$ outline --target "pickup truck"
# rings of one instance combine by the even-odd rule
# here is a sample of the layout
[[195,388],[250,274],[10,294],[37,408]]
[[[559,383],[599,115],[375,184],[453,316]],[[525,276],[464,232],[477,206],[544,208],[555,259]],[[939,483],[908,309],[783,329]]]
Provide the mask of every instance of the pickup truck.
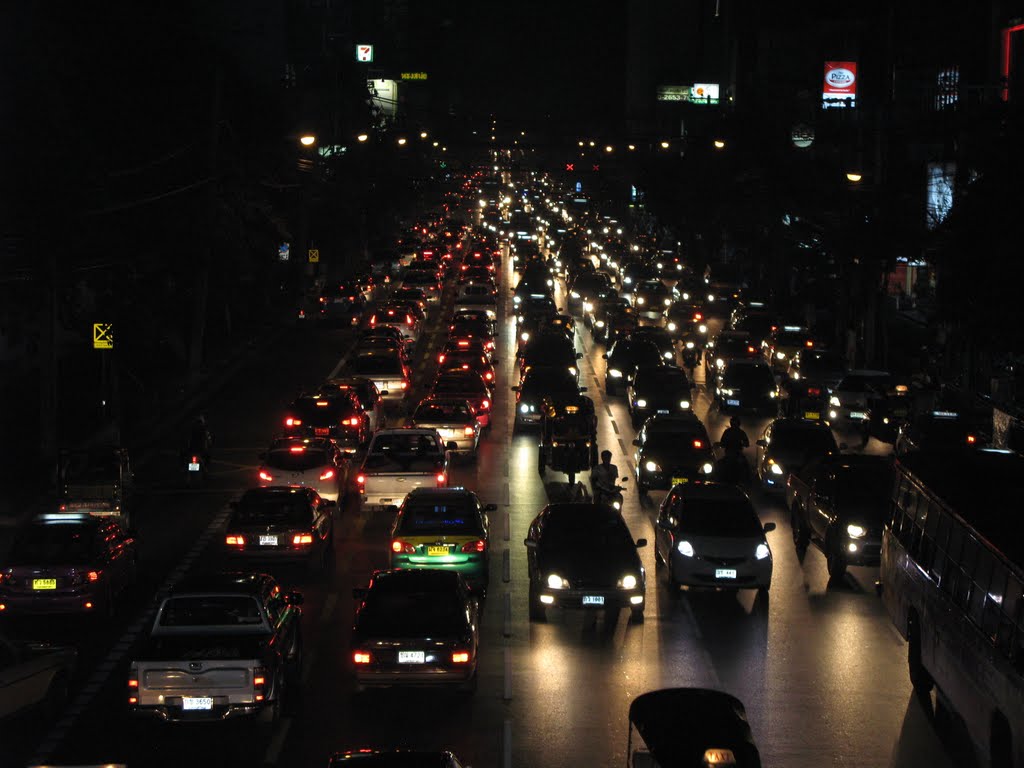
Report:
[[73,648],[31,642],[17,643],[0,634],[0,720],[33,710],[39,711],[46,719],[55,719],[66,702],[69,684],[75,668],[77,653]]
[[128,706],[132,716],[153,718],[167,722],[218,721],[244,716],[256,716],[269,723],[278,720],[287,701],[286,688],[298,682],[302,645],[300,630],[302,595],[284,592],[271,575],[252,573],[223,573],[196,577],[181,583],[161,602],[143,650],[131,663],[127,685]]
[[887,512],[892,486],[892,465],[890,457],[846,454],[814,462],[790,472],[786,490],[787,505],[790,511],[794,542],[800,553],[812,542],[825,553],[829,576],[840,579],[848,565],[877,566],[880,562],[883,521]]
[[453,441],[445,445],[436,429],[404,427],[380,430],[374,434],[361,467],[356,475],[356,483],[364,508],[400,506],[409,492],[415,488],[447,487],[450,456],[457,447]]

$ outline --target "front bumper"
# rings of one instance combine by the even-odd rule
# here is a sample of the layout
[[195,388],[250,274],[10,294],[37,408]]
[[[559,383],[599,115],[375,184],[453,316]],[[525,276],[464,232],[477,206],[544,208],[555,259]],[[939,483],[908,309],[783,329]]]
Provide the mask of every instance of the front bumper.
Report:
[[543,586],[537,590],[539,602],[546,607],[554,607],[568,609],[642,609],[645,603],[645,596],[642,588],[635,588],[631,590],[604,587],[590,589],[582,588],[562,589],[554,590]]
[[699,555],[687,557],[673,550],[672,557],[672,576],[678,584],[690,587],[722,589],[752,589],[756,588],[769,589],[772,580],[773,564],[771,556],[759,561],[755,557],[744,558],[732,557],[704,558]]
[[862,538],[843,537],[842,550],[843,558],[848,565],[873,567],[881,565],[881,538],[877,536],[867,536]]

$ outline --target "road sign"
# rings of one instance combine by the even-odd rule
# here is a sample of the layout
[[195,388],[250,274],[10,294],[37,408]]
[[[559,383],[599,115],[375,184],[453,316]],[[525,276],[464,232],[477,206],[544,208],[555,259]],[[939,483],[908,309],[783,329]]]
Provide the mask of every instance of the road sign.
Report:
[[566,163],[565,166],[565,171],[570,172],[574,171],[574,163]]
[[289,261],[290,255],[290,243],[284,243],[279,245],[278,251],[278,255],[279,261],[285,262]]
[[114,343],[112,323],[93,323],[93,343],[94,349],[113,349]]
[[374,58],[374,49],[373,45],[365,44],[358,44],[356,47],[356,57],[358,62],[373,62]]
[[309,263],[319,263],[320,259],[319,249],[310,248],[308,251],[308,259]]

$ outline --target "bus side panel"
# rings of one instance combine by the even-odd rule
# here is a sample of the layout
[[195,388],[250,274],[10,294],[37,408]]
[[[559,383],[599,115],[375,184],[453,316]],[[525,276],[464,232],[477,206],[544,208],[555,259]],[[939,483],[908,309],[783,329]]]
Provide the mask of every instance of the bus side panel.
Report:
[[880,576],[883,587],[883,600],[890,618],[900,635],[907,640],[907,587],[904,574],[910,562],[902,546],[887,527],[883,532],[883,544],[881,553]]

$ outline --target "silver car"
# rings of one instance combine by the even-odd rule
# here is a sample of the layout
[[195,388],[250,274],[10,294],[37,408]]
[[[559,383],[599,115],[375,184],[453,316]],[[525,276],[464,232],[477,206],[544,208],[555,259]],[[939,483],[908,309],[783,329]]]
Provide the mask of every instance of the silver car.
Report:
[[421,428],[436,429],[445,444],[452,442],[456,443],[458,453],[475,459],[478,448],[481,429],[474,410],[468,401],[460,399],[429,397],[420,402],[412,418],[411,423],[413,427]]
[[349,463],[333,441],[325,438],[296,438],[276,439],[267,451],[258,455],[262,463],[258,471],[259,487],[278,486],[302,486],[312,488],[326,501],[337,502],[346,482]]
[[656,557],[667,565],[668,580],[671,587],[676,588],[680,586],[731,590],[748,589],[768,590],[772,580],[773,557],[765,535],[775,529],[775,524],[770,522],[762,525],[747,496],[735,486],[715,483],[676,485],[661,504],[656,531]]

